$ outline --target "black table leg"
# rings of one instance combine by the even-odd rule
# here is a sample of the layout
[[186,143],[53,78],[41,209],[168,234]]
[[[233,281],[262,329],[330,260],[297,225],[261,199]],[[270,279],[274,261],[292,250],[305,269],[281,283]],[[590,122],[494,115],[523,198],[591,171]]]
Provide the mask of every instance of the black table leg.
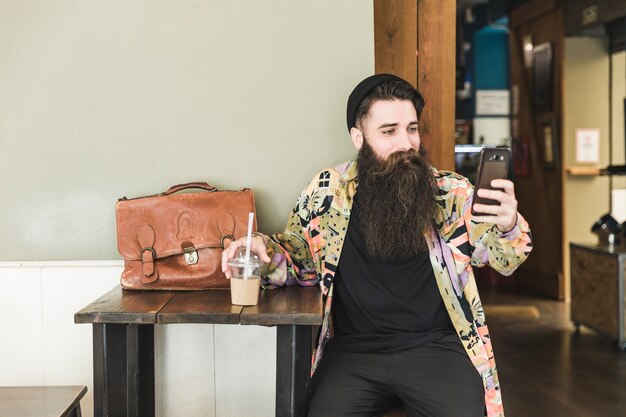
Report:
[[142,325],[110,324],[93,324],[94,399],[94,417],[154,417],[155,412],[154,399],[155,386],[154,379],[154,330],[153,325]]
[[303,417],[307,415],[308,407],[308,384],[310,377],[311,345],[311,326],[279,325],[277,331],[276,391],[276,417]]
[[127,386],[128,400],[127,417],[155,417],[155,381],[154,358],[154,325],[129,325],[127,329],[127,339],[128,347],[127,352],[128,388]]

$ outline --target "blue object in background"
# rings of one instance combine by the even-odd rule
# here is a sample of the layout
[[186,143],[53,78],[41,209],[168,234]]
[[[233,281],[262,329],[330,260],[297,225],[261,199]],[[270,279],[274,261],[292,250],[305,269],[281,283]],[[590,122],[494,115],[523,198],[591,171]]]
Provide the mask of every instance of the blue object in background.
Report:
[[509,47],[508,30],[504,27],[499,25],[504,22],[498,21],[498,26],[488,26],[474,33],[473,42],[474,84],[475,90],[504,89],[509,89]]
[[465,80],[470,83],[472,89],[471,100],[456,99],[455,115],[457,119],[472,120],[475,116],[475,91],[481,89],[509,89],[509,54],[508,17],[505,16],[497,20],[492,24],[486,24],[488,20],[484,8],[475,8],[476,21],[472,23],[462,22],[462,31],[465,41],[471,40],[471,48],[465,55]]

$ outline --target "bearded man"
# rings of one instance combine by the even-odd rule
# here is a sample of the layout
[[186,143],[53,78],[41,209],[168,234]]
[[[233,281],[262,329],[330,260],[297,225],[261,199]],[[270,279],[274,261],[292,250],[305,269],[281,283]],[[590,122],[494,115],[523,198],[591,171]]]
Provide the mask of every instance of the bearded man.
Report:
[[[477,195],[499,201],[499,206],[474,205],[474,210],[485,215],[471,216],[473,189],[467,179],[457,174],[431,168],[417,130],[425,99],[405,80],[390,74],[377,74],[360,82],[348,98],[347,123],[353,144],[358,151],[357,160],[318,172],[301,195],[284,232],[270,237],[257,233],[251,247],[268,265],[264,277],[266,285],[320,285],[324,302],[324,318],[313,360],[309,417],[351,416],[380,416],[400,402],[409,416],[457,417],[504,416],[497,373],[488,331],[472,268],[488,264],[502,274],[509,275],[525,260],[532,248],[529,226],[518,211],[512,182],[502,179],[492,181],[492,186],[501,190],[479,190]],[[246,244],[241,238],[224,251],[223,268],[228,276],[227,263],[238,247]]]

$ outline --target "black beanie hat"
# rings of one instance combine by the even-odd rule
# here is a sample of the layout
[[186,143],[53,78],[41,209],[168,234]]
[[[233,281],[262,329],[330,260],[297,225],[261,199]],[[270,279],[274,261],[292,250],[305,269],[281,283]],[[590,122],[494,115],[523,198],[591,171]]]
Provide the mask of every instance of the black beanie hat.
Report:
[[348,131],[356,125],[356,115],[359,105],[372,90],[386,81],[406,81],[399,77],[392,74],[375,74],[361,81],[354,89],[348,98],[347,107],[347,125]]

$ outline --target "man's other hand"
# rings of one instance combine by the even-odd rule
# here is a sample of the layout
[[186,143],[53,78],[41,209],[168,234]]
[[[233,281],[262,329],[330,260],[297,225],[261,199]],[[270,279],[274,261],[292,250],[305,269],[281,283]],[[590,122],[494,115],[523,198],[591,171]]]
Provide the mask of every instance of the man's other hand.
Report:
[[[234,257],[236,252],[239,247],[245,247],[247,238],[245,236],[234,241],[223,251],[222,258],[222,270],[228,279],[231,277],[231,273],[228,261]],[[269,263],[271,261],[267,254],[267,249],[264,238],[257,234],[251,238],[250,252],[258,255],[260,260],[265,263]]]
[[503,234],[513,229],[517,221],[517,201],[515,197],[514,185],[511,181],[503,179],[496,179],[491,182],[491,186],[495,188],[502,189],[503,191],[496,190],[480,189],[477,191],[478,197],[486,198],[498,201],[501,205],[496,205],[474,204],[474,211],[488,215],[473,216],[474,222],[489,223],[494,223]]

